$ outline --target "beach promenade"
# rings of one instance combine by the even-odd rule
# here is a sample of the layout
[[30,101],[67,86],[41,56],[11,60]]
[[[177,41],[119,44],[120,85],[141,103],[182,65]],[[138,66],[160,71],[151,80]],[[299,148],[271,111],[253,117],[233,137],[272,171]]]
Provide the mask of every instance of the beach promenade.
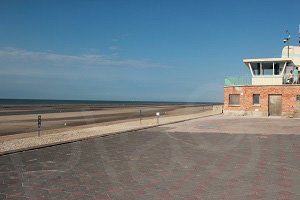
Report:
[[[23,137],[21,133],[18,137],[14,135],[0,138],[0,155],[13,152],[47,146],[80,140],[95,137],[119,133],[123,132],[143,129],[153,127],[160,125],[178,122],[203,117],[214,115],[222,113],[222,106],[216,105],[207,110],[190,114],[186,113],[179,112],[179,115],[170,116],[166,115],[156,116],[155,115],[150,118],[136,119],[131,119],[124,121],[117,121],[113,123],[104,124],[102,123],[97,124],[97,123],[91,125],[87,127],[83,126],[79,127],[74,127],[71,129],[66,131],[58,129],[56,133],[52,131],[44,131],[39,137],[37,131],[29,134],[24,134],[30,136]],[[187,112],[186,108],[184,112]]]
[[300,133],[300,124],[299,119],[277,118],[232,117],[220,115],[216,115],[135,131],[125,132],[73,142],[0,156],[0,199],[91,199],[95,200],[112,199],[194,199],[217,200],[221,199],[240,200],[264,199],[268,200],[281,199],[298,200],[300,196],[299,188],[300,184]]
[[173,104],[164,103],[140,104],[120,104],[122,103],[114,104],[50,104],[9,105],[1,104],[0,107],[0,140],[5,138],[9,139],[11,135],[18,138],[34,136],[36,135],[37,127],[37,121],[39,114],[42,120],[41,127],[43,134],[50,134],[85,127],[91,127],[95,124],[114,124],[140,118],[140,116],[144,119],[155,117],[156,113],[158,112],[164,117],[183,115],[190,114],[194,114],[212,109],[212,104],[193,104],[189,103]]

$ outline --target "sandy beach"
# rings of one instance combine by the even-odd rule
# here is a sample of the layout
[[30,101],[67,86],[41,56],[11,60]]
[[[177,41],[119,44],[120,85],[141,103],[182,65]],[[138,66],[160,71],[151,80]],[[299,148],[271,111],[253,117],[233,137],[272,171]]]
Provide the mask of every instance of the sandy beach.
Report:
[[158,111],[160,113],[161,117],[174,116],[198,113],[212,109],[211,105],[190,104],[174,105],[152,105],[91,105],[68,104],[64,105],[2,105],[0,111],[0,140],[5,140],[28,137],[36,135],[38,130],[37,123],[38,114],[42,116],[42,128],[41,134],[49,134],[72,130],[79,128],[86,128],[95,126],[95,124],[101,124],[105,125],[124,122],[139,119],[140,117],[140,109],[142,112],[142,119],[155,118]]

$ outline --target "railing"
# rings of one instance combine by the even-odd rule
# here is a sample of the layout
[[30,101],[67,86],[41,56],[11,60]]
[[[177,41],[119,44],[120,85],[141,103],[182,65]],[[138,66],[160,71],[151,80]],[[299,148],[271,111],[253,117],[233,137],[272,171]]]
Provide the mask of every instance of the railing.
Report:
[[225,79],[224,86],[228,86],[247,85],[277,85],[292,84],[292,82],[288,81],[289,74],[284,74],[283,76],[279,75],[270,75],[252,76],[254,77],[248,76],[233,76],[225,77]]
[[251,76],[231,76],[229,77],[225,77],[225,81],[224,84],[225,86],[240,85],[252,85],[252,80]]

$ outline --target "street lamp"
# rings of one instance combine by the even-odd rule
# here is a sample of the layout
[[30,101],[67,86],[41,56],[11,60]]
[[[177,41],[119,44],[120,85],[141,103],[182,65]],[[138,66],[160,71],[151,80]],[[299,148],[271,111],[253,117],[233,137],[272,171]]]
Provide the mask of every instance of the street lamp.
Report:
[[289,51],[290,47],[289,47],[291,36],[288,30],[286,30],[286,32],[288,35],[288,37],[283,39],[283,42],[288,44],[288,59],[289,57]]

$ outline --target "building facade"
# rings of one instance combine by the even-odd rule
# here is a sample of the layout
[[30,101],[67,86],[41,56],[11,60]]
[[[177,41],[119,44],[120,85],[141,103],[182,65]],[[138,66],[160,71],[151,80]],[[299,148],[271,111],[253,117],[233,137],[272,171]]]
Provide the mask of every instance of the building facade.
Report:
[[296,70],[296,67],[300,66],[300,47],[293,46],[288,50],[291,51],[287,53],[287,46],[283,49],[281,58],[243,59],[244,63],[248,67],[251,74],[250,78],[247,79],[243,78],[237,78],[229,77],[225,79],[224,94],[224,115],[242,115],[265,116],[287,116],[300,117],[300,92],[299,75],[297,84],[294,80],[290,81],[290,71]]

